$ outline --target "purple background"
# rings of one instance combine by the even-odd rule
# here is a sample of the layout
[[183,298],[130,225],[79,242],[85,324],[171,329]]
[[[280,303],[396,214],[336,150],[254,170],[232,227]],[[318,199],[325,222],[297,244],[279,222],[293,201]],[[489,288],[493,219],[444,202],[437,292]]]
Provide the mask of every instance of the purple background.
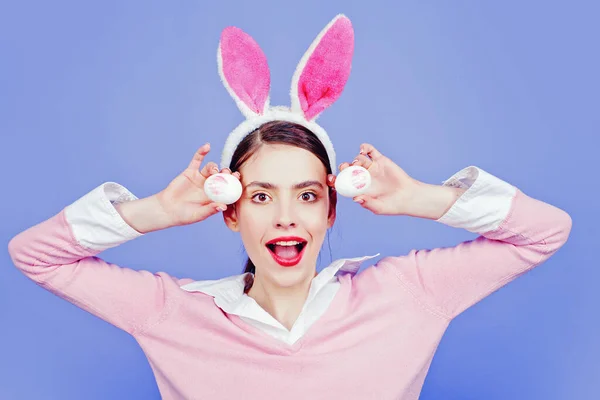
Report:
[[[216,51],[221,29],[234,24],[254,36],[267,55],[272,75],[271,105],[289,105],[289,85],[296,65],[315,36],[339,12],[352,19],[357,37],[353,69],[343,96],[318,119],[331,136],[340,161],[351,161],[361,142],[371,142],[418,180],[437,184],[468,165],[475,165],[519,187],[525,193],[566,210],[574,220],[569,242],[549,261],[480,302],[454,320],[438,348],[420,399],[600,399],[599,335],[599,264],[592,251],[599,249],[596,136],[600,132],[598,26],[599,5],[576,2],[414,2],[338,1],[256,2],[61,1],[13,1],[0,4],[0,169],[3,181],[1,238],[5,244],[17,233],[48,218],[105,181],[119,182],[141,198],[158,192],[186,167],[198,146],[209,140],[214,146],[207,159],[218,162],[225,137],[243,118],[217,77]],[[14,268],[6,250],[0,254],[0,399],[103,399],[160,398],[147,358],[132,337],[34,285]],[[106,260],[124,266],[198,279],[217,279],[242,272],[245,256],[239,236],[227,230],[220,216],[195,225],[154,232],[100,254]],[[476,235],[431,221],[408,217],[375,216],[346,198],[340,200],[336,225],[330,235],[332,256],[326,242],[318,271],[333,259],[371,254],[402,255],[413,249],[455,245]]]

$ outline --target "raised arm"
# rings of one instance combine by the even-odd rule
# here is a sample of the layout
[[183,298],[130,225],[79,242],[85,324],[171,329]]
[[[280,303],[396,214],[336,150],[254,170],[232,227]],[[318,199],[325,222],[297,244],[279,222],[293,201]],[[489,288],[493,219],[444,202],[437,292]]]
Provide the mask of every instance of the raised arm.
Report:
[[480,235],[475,239],[461,243],[454,247],[414,250],[406,256],[383,258],[377,265],[394,269],[402,284],[436,312],[448,319],[453,318],[482,299],[548,259],[568,240],[572,222],[570,216],[564,211],[552,205],[530,197],[517,188],[477,167],[472,166],[464,169],[445,181],[443,186],[463,189],[463,193],[437,221],[457,228],[461,228]]
[[27,277],[43,288],[118,327],[130,333],[141,330],[164,310],[168,300],[165,296],[167,286],[178,284],[177,280],[164,273],[153,274],[147,271],[137,271],[107,262],[97,256],[103,250],[114,247],[143,235],[124,222],[112,203],[118,201],[138,201],[136,197],[120,184],[107,182],[99,186],[52,217],[16,235],[9,243],[8,249],[15,266]]
[[107,182],[97,187],[52,217],[18,234],[9,242],[8,249],[15,266],[26,276],[40,286],[131,334],[141,331],[159,319],[172,299],[167,295],[191,279],[180,280],[161,272],[155,274],[144,270],[137,271],[107,262],[96,256],[104,250],[117,246],[151,231],[198,222],[218,212],[217,207],[224,205],[211,202],[202,191],[204,179],[216,171],[216,163],[207,163],[200,172],[200,163],[209,150],[209,146],[203,146],[197,152],[186,170],[172,181],[166,189],[155,195],[140,200],[123,186],[113,182]]
[[[514,186],[475,166],[470,166],[458,172],[440,185],[425,184],[412,178],[400,167],[369,144],[364,143],[353,164],[367,168],[372,177],[372,184],[367,194],[358,196],[353,199],[377,215],[407,215],[435,220],[453,227],[465,229],[480,235],[474,240],[466,241],[454,247],[414,250],[405,256],[387,257],[379,261],[375,266],[391,270],[405,287],[436,313],[447,319],[453,318],[470,306],[548,259],[567,241],[572,223],[570,216],[563,210],[544,202],[530,197]],[[335,185],[335,177],[329,176],[327,184]],[[349,163],[341,163],[340,170],[347,168]]]

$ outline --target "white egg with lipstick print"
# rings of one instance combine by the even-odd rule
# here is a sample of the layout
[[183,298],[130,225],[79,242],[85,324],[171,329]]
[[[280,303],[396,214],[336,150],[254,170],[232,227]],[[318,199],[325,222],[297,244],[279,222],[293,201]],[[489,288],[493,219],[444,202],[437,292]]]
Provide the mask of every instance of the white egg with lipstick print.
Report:
[[239,180],[234,176],[230,174],[220,173],[216,173],[207,178],[204,184],[204,190],[208,198],[212,201],[227,204],[227,205],[235,203],[241,196],[242,192],[242,186]]
[[367,169],[361,166],[349,166],[341,171],[336,177],[335,182],[335,190],[341,195],[347,197],[354,197],[365,193],[369,188],[371,184],[371,176]]

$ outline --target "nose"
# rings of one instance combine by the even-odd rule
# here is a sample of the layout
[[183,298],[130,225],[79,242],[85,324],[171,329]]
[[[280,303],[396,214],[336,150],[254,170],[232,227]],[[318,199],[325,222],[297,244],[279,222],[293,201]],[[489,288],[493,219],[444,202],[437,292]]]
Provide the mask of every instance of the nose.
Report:
[[285,229],[292,228],[296,226],[296,219],[292,205],[284,204],[284,202],[280,202],[278,205],[274,220],[276,228]]

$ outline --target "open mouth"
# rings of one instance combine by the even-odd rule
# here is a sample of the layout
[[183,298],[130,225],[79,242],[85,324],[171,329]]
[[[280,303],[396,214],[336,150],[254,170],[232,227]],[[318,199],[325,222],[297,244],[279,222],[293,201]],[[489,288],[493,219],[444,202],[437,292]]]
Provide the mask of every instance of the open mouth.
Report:
[[281,242],[277,243],[271,243],[266,245],[271,255],[276,262],[282,266],[289,267],[298,264],[302,258],[307,242],[305,241],[296,241],[295,243],[285,242],[285,245]]
[[[303,249],[306,244],[306,242],[300,242],[300,243],[290,246],[279,246],[282,247],[295,247],[298,253]],[[273,243],[274,244],[267,244],[267,247],[273,252],[275,252],[276,248],[277,245]]]

